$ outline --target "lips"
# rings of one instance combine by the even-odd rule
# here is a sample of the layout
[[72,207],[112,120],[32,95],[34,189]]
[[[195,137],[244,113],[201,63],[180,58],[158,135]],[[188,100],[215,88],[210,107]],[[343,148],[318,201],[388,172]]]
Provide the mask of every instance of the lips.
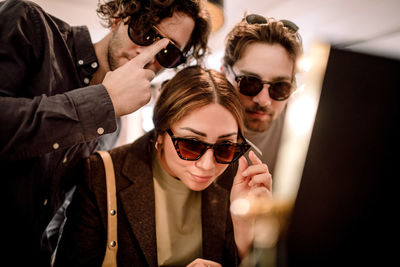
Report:
[[249,116],[259,119],[263,119],[268,117],[271,115],[267,112],[261,111],[251,111],[247,110],[246,112]]
[[213,180],[213,176],[209,176],[199,175],[191,174],[194,180],[199,183],[206,183],[210,181],[212,178]]
[[253,106],[250,108],[246,108],[245,110],[246,114],[254,118],[262,120],[268,119],[268,118],[273,116],[273,112],[267,108],[266,107],[262,107],[257,105],[258,106]]

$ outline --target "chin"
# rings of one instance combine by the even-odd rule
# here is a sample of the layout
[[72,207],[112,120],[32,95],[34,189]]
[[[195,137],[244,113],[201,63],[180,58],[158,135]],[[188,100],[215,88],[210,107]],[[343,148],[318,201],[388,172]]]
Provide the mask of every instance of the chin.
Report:
[[208,184],[192,183],[190,185],[186,185],[190,190],[195,191],[202,191],[209,187],[211,185],[207,183]]
[[270,126],[270,123],[268,122],[253,121],[253,122],[246,123],[246,128],[252,131],[259,132],[263,132],[268,130]]

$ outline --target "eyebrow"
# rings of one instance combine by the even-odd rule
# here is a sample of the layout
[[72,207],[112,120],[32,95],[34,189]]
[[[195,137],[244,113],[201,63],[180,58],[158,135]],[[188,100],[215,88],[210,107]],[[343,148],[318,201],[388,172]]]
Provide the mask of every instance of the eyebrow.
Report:
[[[192,128],[188,127],[181,127],[180,129],[189,131],[193,133],[203,137],[207,137],[207,134],[206,134],[202,132],[200,132]],[[239,134],[237,132],[233,132],[231,133],[225,134],[218,137],[219,138],[224,138],[234,136]]]
[[[250,71],[243,70],[239,70],[242,74],[243,75],[256,77],[260,79],[261,80],[263,80],[261,76],[257,74]],[[272,79],[272,81],[275,81],[290,80],[291,82],[292,78],[288,76],[277,76]],[[237,75],[240,76],[240,74]]]

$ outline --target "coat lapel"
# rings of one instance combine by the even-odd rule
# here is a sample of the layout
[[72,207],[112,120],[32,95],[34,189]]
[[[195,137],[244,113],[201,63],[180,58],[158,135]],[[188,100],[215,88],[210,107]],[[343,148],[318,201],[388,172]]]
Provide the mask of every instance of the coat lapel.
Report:
[[126,215],[133,233],[139,243],[141,249],[150,267],[151,266],[157,266],[157,251],[156,238],[155,215],[155,204],[154,189],[151,160],[153,152],[148,150],[148,142],[137,142],[145,145],[146,146],[132,147],[131,151],[125,159],[122,169],[122,174],[133,183],[119,192],[122,208]]
[[229,192],[215,184],[213,184],[203,192],[202,199],[203,244],[203,258],[213,260],[218,262],[222,262],[222,256],[221,252],[224,251],[224,243],[226,236],[226,226],[229,204]]

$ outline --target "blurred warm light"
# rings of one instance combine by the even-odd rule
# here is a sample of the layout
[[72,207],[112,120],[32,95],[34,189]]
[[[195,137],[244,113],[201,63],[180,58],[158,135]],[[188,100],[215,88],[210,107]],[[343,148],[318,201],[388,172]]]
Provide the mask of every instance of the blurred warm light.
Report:
[[[263,249],[264,254],[269,251],[268,264],[262,266],[276,266],[276,254],[275,250],[279,235],[287,226],[290,219],[291,211],[294,205],[302,175],[316,113],[330,50],[330,46],[326,44],[316,44],[311,50],[307,61],[303,61],[302,70],[305,77],[300,86],[291,97],[288,104],[285,122],[277,162],[276,168],[274,172],[274,181],[273,194],[272,198],[263,198],[247,196],[246,198],[237,199],[231,203],[231,211],[232,215],[241,216],[254,219],[254,234],[253,247],[256,249]],[[249,257],[245,258],[243,262],[247,261],[251,264],[251,258],[256,258],[260,256],[253,251]],[[254,266],[248,264],[244,266]]]
[[306,56],[304,56],[298,60],[298,67],[301,73],[302,72],[308,72],[310,71],[312,66],[312,62],[310,58]]
[[248,199],[244,198],[238,198],[232,202],[230,209],[232,214],[240,216],[245,216],[250,210],[250,202]]
[[254,247],[259,248],[272,248],[275,246],[279,236],[280,224],[278,218],[274,216],[267,216],[259,218],[255,221],[254,236]]
[[149,105],[145,105],[141,110],[142,120],[142,128],[146,133],[154,128],[154,124],[152,120],[153,112],[153,107]]
[[221,71],[222,61],[223,61],[224,51],[222,50],[218,50],[220,51],[214,51],[206,57],[206,67],[209,69],[213,69],[219,71]]
[[328,44],[320,43],[315,43],[307,54],[301,60],[299,67],[303,72],[303,80],[302,85],[299,91],[291,97],[288,104],[286,118],[282,136],[281,145],[277,160],[277,163],[274,175],[274,198],[284,202],[294,202],[297,195],[298,189],[301,179],[308,148],[319,100],[323,80],[325,73],[330,47]]
[[208,0],[206,3],[207,8],[210,14],[212,27],[212,32],[214,32],[221,28],[224,23],[223,1],[224,0]]
[[316,105],[315,101],[311,97],[307,95],[299,95],[291,104],[291,108],[289,109],[287,114],[290,126],[294,134],[299,135],[303,135],[307,133],[312,127],[313,123],[313,119],[315,115]]

